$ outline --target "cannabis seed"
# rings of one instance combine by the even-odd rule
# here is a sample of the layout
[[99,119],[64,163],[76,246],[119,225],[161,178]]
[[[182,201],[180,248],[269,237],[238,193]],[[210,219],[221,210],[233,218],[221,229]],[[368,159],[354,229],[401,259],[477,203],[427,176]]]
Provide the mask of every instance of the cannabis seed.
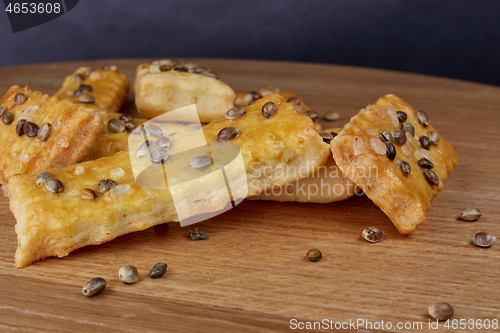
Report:
[[428,169],[424,169],[423,172],[425,177],[427,181],[430,185],[435,185],[435,186],[439,185],[439,179],[437,175],[432,170]]
[[186,67],[182,66],[177,66],[172,69],[175,71],[184,72],[188,72],[188,69]]
[[227,127],[223,129],[218,133],[217,140],[220,142],[225,141],[229,141],[236,138],[240,135],[240,132],[238,128],[234,127]]
[[77,89],[81,91],[81,94],[88,94],[86,93],[91,92],[93,91],[93,87],[90,85],[84,84],[80,84],[79,88]]
[[169,71],[173,69],[173,66],[171,65],[165,65],[167,64],[159,66],[159,70],[160,72],[164,72]]
[[476,208],[468,208],[463,211],[462,211],[460,216],[462,220],[466,221],[471,222],[477,221],[481,216],[482,214],[480,210]]
[[121,114],[119,118],[121,120],[125,122],[129,121],[133,121],[134,119],[131,115],[127,114]]
[[397,112],[398,119],[400,123],[402,123],[406,122],[407,118],[407,114],[405,112],[401,111],[397,111],[396,114]]
[[207,233],[204,231],[198,231],[197,229],[195,230],[188,230],[188,232],[192,240],[207,240],[208,238]]
[[100,193],[104,193],[108,191],[117,186],[117,184],[114,180],[106,179],[102,179],[98,184],[98,190]]
[[6,112],[2,114],[2,122],[7,125],[11,124],[14,118],[14,114],[10,112]]
[[51,133],[52,127],[53,126],[49,123],[46,123],[42,125],[38,132],[37,136],[39,140],[43,142],[47,140]]
[[83,82],[85,78],[83,74],[77,73],[79,74],[75,74],[73,77],[74,82],[78,83],[82,83]]
[[154,163],[161,164],[159,163],[166,162],[168,159],[170,154],[168,149],[163,147],[158,146],[154,148],[153,148],[150,155],[150,160]]
[[332,136],[332,138],[334,138],[339,134],[335,132],[330,132],[330,133]]
[[400,125],[400,128],[411,135],[411,136],[415,136],[415,130],[413,125],[405,122]]
[[299,106],[301,103],[300,104],[300,99],[296,97],[292,97],[288,99],[287,102],[291,103],[295,106]]
[[157,146],[165,148],[169,148],[171,144],[171,140],[169,138],[162,136],[161,137],[157,139],[156,143],[156,147]]
[[320,250],[316,249],[312,249],[308,251],[306,256],[309,261],[316,262],[322,259],[322,254]]
[[330,143],[333,138],[333,136],[329,133],[319,133],[319,134],[322,138],[324,143]]
[[115,71],[117,71],[118,68],[117,65],[105,65],[101,68],[104,70]]
[[329,112],[324,115],[324,120],[329,121],[335,121],[340,119],[340,115],[338,113],[334,112]]
[[154,279],[159,278],[161,278],[166,272],[168,266],[166,263],[158,262],[160,263],[156,263],[151,269],[149,273],[149,276]]
[[399,145],[403,145],[406,143],[407,139],[405,131],[401,130],[394,130],[393,133],[394,143],[398,144]]
[[40,186],[48,180],[53,178],[53,175],[49,173],[45,172],[41,172],[37,177],[36,181],[36,185]]
[[245,114],[245,110],[243,108],[239,107],[233,107],[226,112],[225,117],[226,119],[231,120],[237,119],[241,117]]
[[396,156],[396,150],[393,144],[391,143],[386,143],[387,153],[386,151],[387,156],[390,160],[394,160]]
[[407,162],[405,161],[401,161],[401,164],[400,162],[399,166],[404,175],[406,176],[411,173],[411,165]]
[[146,133],[150,134],[151,135],[159,137],[163,136],[163,133],[160,127],[156,125],[148,125],[146,128]]
[[204,68],[200,66],[195,66],[197,67],[193,67],[190,69],[191,73],[198,74],[202,74],[204,72]]
[[22,136],[24,133],[24,125],[26,122],[26,120],[24,119],[22,119],[17,123],[16,128],[16,132],[18,136]]
[[426,136],[421,136],[419,140],[420,140],[421,145],[424,149],[429,150],[431,145],[429,138]]
[[431,131],[428,133],[428,137],[431,143],[435,145],[438,145],[440,140],[439,134],[435,131]]
[[380,138],[382,141],[383,142],[387,144],[387,143],[392,144],[394,141],[394,139],[392,135],[388,132],[383,131],[385,132],[380,133]]
[[91,279],[87,284],[86,283],[82,289],[82,290],[83,295],[90,297],[95,296],[99,294],[106,288],[106,284],[107,284],[106,280],[100,277],[99,277]]
[[428,117],[425,111],[423,110],[417,110],[417,115],[419,120],[422,124],[424,127],[428,126]]
[[473,240],[474,244],[480,247],[486,248],[491,246],[495,241],[496,237],[486,232],[477,232]]
[[123,120],[117,119],[110,119],[107,125],[108,130],[112,133],[117,133],[124,132],[126,129],[125,123]]
[[23,132],[29,137],[36,137],[38,133],[39,129],[39,126],[34,123],[30,122],[26,122],[23,127]]
[[318,118],[318,114],[314,111],[309,111],[311,110],[302,112],[302,114],[307,116],[311,118],[313,120],[317,120]]
[[368,227],[364,229],[362,233],[362,237],[366,240],[371,243],[377,243],[381,241],[383,239],[384,233],[382,230],[376,227]]
[[45,186],[47,190],[53,193],[59,193],[63,191],[64,189],[64,187],[61,181],[57,179],[51,178],[45,181]]
[[89,95],[83,94],[85,95],[80,95],[78,98],[79,102],[88,104],[96,102],[95,101],[94,97]]
[[427,169],[431,169],[435,166],[434,165],[431,161],[426,158],[422,158],[416,163],[422,168]]
[[16,93],[13,99],[14,103],[15,103],[19,105],[25,102],[26,100],[26,95],[23,93]]
[[260,92],[252,91],[248,94],[250,94],[252,99],[255,100],[257,100],[261,98],[260,94],[258,93]]
[[142,158],[148,156],[150,153],[150,146],[149,141],[144,141],[138,149],[136,153],[136,157],[138,158]]
[[276,105],[272,102],[268,102],[264,104],[262,108],[262,113],[265,118],[269,118],[273,116],[276,113],[277,109]]
[[189,165],[192,167],[190,168],[199,169],[204,168],[211,165],[212,161],[212,159],[210,156],[206,155],[201,155],[203,156],[198,156],[191,159],[189,163]]
[[131,131],[132,131],[137,127],[133,121],[125,121],[125,126],[126,130]]
[[136,283],[139,279],[139,273],[137,269],[133,266],[131,265],[127,265],[122,267],[119,269],[119,279],[125,283],[130,284]]
[[81,192],[81,198],[88,200],[95,200],[97,199],[97,195],[92,189],[86,188]]
[[208,70],[204,72],[204,75],[215,78],[216,79],[220,78],[219,77],[218,74],[210,70]]
[[454,314],[454,310],[452,306],[447,303],[442,302],[444,303],[437,303],[429,307],[428,310],[429,315],[435,319],[442,320],[446,320],[450,319],[453,315]]

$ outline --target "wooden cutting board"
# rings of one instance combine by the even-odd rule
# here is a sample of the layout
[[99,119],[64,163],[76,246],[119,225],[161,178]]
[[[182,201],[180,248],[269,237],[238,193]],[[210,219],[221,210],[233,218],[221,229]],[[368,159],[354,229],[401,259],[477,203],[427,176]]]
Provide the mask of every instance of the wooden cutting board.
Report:
[[[401,236],[386,216],[366,197],[355,197],[344,202],[323,205],[309,204],[246,201],[222,215],[195,225],[209,234],[209,240],[196,242],[189,239],[187,229],[171,223],[121,237],[103,245],[83,248],[62,259],[49,258],[22,269],[15,269],[13,257],[16,248],[15,221],[8,208],[8,199],[0,195],[0,331],[93,332],[105,331],[120,332],[196,332],[249,331],[266,332],[290,331],[292,318],[302,322],[328,319],[334,322],[369,321],[374,325],[390,322],[394,328],[358,330],[349,325],[345,332],[379,332],[406,331],[396,328],[397,323],[422,323],[422,329],[408,332],[490,332],[499,330],[470,329],[447,330],[441,322],[439,330],[428,330],[427,306],[444,301],[453,305],[456,313],[453,319],[500,319],[500,293],[496,290],[500,284],[500,242],[485,250],[470,244],[475,232],[486,231],[500,237],[500,173],[498,169],[500,162],[500,89],[490,86],[427,76],[341,66],[277,62],[193,59],[193,61],[213,68],[223,80],[237,91],[247,91],[272,86],[298,93],[310,107],[320,114],[335,110],[342,117],[338,122],[322,124],[329,127],[340,127],[361,108],[387,93],[395,93],[415,107],[426,110],[432,123],[457,151],[459,164],[445,183],[445,190],[438,195],[428,213],[428,218],[414,234]],[[54,94],[66,76],[81,65],[97,67],[115,63],[133,81],[136,66],[141,60],[115,60],[90,62],[48,64],[0,68],[0,91],[6,91],[12,84],[29,85],[31,89]],[[85,298],[81,293],[82,286],[91,278],[101,276],[109,281],[105,293],[93,298]],[[125,285],[118,280],[118,269],[125,264],[135,265],[141,273],[141,280],[133,285]],[[385,237],[382,243],[369,244],[360,237],[366,226],[376,226],[384,230]],[[458,220],[459,213],[468,206],[480,208],[484,214],[478,222],[470,223]],[[146,274],[158,260],[168,263],[168,272],[162,279],[152,280]],[[318,263],[308,262],[304,256],[309,248],[319,248],[324,258]],[[131,93],[125,110],[135,112]]]

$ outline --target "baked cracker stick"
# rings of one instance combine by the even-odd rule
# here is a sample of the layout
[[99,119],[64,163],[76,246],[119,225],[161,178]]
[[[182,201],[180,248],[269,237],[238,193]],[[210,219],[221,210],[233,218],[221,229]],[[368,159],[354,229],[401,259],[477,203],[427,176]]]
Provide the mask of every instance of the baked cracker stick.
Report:
[[[338,134],[331,143],[331,150],[335,161],[344,174],[360,187],[371,200],[380,207],[402,234],[414,232],[426,218],[426,213],[431,201],[443,187],[443,182],[457,164],[457,157],[453,148],[428,122],[422,112],[418,113],[402,99],[394,95],[386,95],[373,104],[360,111]],[[396,130],[400,130],[404,125],[407,129],[405,133],[406,143],[400,144],[394,143],[395,153],[389,150],[381,138],[381,132],[388,132],[394,136]],[[403,111],[407,118],[405,122],[399,120],[397,111]],[[423,136],[433,138],[434,143],[428,144]],[[427,168],[431,166],[422,158],[426,158],[434,164],[432,169]],[[412,171],[408,171],[408,164]]]
[[75,103],[83,103],[88,107],[101,112],[101,114],[118,112],[127,98],[130,86],[126,76],[117,70],[116,66],[106,66],[105,69],[93,69],[89,67],[81,67],[76,70],[75,73],[66,77],[61,88],[55,95],[63,99],[68,99]]
[[[28,87],[22,88],[18,86],[12,86],[0,101],[3,111],[4,117],[9,113],[14,115],[11,123],[0,122],[0,184],[7,183],[10,177],[16,174],[22,174],[40,171],[51,168],[68,166],[85,160],[101,132],[103,125],[102,120],[98,113],[80,104],[75,104],[68,100],[62,100],[58,97],[50,97],[39,92],[31,92]],[[23,133],[29,129],[19,123],[24,121],[38,125],[40,137],[27,137],[35,133]],[[42,129],[45,123],[51,124],[51,129],[44,141],[40,140]],[[18,131],[23,128],[22,133]]]
[[[326,161],[330,149],[314,129],[311,119],[297,113],[292,105],[276,94],[272,94],[247,107],[245,115],[233,120],[219,119],[196,131],[181,132],[171,137],[170,156],[167,163],[151,165],[147,154],[140,162],[145,164],[141,170],[153,170],[138,187],[131,162],[137,157],[138,153],[120,152],[112,156],[60,169],[47,170],[64,185],[64,191],[57,194],[48,192],[44,185],[36,186],[37,173],[12,177],[8,189],[11,210],[17,221],[18,248],[15,257],[16,267],[23,267],[45,257],[54,256],[62,257],[83,246],[100,244],[130,232],[142,230],[158,224],[179,220],[178,212],[187,207],[193,215],[224,209],[230,200],[236,201],[249,195],[254,195],[273,186],[285,186],[309,175]],[[213,164],[207,169],[195,169],[191,162],[192,156],[185,155],[186,149],[200,134],[210,144],[209,148],[200,146],[195,149],[195,156],[210,154],[213,158]],[[103,179],[115,180],[117,186],[93,199],[82,199],[82,191],[88,188],[97,192],[98,183]],[[227,151],[226,147],[237,147],[241,157],[241,164],[234,164],[232,160],[216,159],[216,155]],[[239,135],[227,141],[218,141],[220,131],[229,127],[239,128]],[[266,102],[274,102],[277,111],[269,118],[263,117],[262,108]],[[220,168],[224,168],[232,190],[229,197],[226,183],[217,182]],[[246,184],[246,191],[231,186],[239,181],[242,175]],[[168,187],[161,189],[165,171],[168,176]],[[151,149],[159,138],[148,137]],[[174,203],[173,194],[182,199]],[[142,173],[138,174],[137,183],[141,178]],[[134,163],[134,169],[141,166]]]

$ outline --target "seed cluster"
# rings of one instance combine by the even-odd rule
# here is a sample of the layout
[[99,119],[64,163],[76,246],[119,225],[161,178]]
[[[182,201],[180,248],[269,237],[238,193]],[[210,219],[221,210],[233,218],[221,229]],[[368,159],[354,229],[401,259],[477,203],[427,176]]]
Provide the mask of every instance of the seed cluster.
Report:
[[162,72],[175,71],[182,72],[186,72],[208,76],[217,79],[219,78],[218,74],[211,70],[205,67],[194,64],[188,63],[184,63],[173,59],[171,64],[161,64],[161,60],[158,61],[152,61],[152,65],[159,65],[159,71]]

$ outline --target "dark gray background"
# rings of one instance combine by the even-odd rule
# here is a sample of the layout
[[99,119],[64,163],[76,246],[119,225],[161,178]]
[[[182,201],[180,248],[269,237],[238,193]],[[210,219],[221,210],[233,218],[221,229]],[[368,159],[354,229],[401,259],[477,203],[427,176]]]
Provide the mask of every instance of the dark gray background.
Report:
[[61,17],[45,24],[22,32],[12,33],[6,14],[0,4],[0,66],[34,63],[106,58],[161,57],[211,57],[285,60],[342,64],[390,69],[436,75],[500,85],[500,0],[405,0],[267,0],[242,1],[230,0],[167,0],[159,1],[137,0],[81,0],[75,8]]

